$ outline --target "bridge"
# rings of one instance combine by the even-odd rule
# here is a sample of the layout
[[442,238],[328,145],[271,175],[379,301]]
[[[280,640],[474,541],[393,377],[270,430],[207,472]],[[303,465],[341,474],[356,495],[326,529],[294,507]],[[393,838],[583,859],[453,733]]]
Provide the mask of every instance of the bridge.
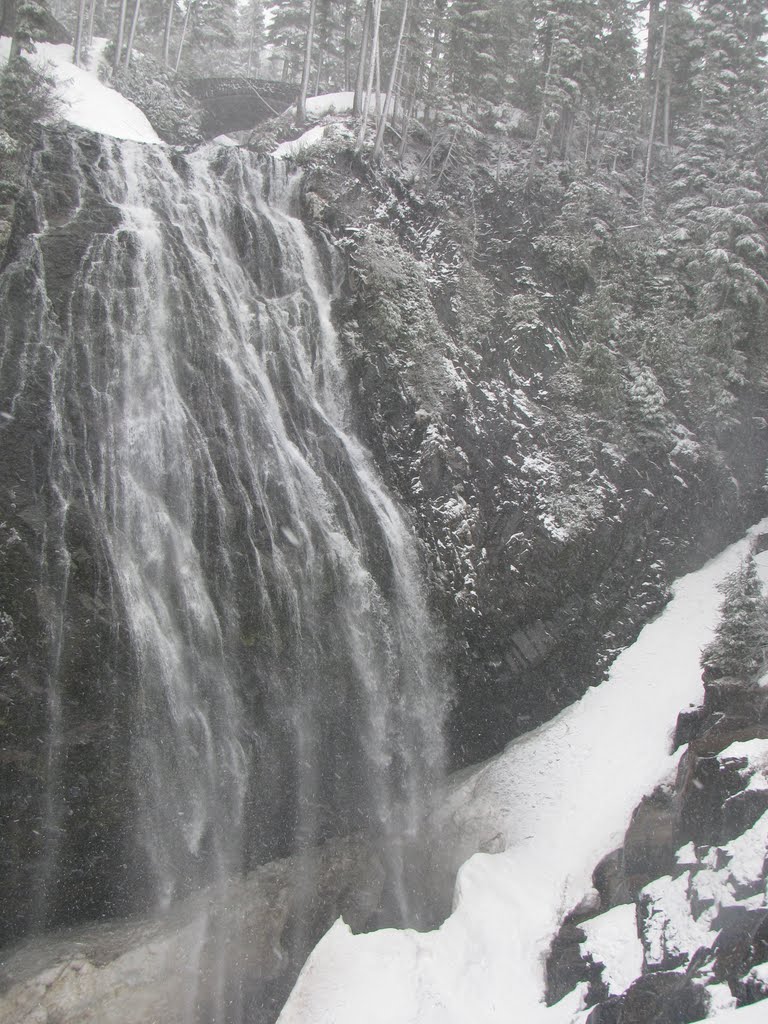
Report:
[[296,101],[299,86],[291,83],[243,76],[234,76],[225,78],[205,78],[189,79],[185,84],[187,89],[202,105],[204,112],[202,129],[207,138],[234,131],[249,129],[266,120],[282,113]]

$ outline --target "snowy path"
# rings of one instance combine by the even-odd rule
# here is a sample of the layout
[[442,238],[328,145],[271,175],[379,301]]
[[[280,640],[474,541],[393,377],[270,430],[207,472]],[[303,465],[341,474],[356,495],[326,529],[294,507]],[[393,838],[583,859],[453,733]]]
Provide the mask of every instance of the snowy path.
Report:
[[[614,663],[608,680],[547,724],[512,743],[506,751],[461,781],[449,796],[442,814],[447,834],[457,831],[479,842],[495,835],[507,849],[499,855],[476,854],[460,869],[453,913],[438,931],[424,934],[390,930],[355,936],[338,920],[314,950],[279,1020],[279,1024],[459,1024],[568,1024],[582,1017],[575,993],[551,1009],[543,1006],[544,956],[565,912],[579,901],[591,884],[591,872],[601,857],[619,845],[635,805],[673,770],[681,753],[669,755],[670,737],[679,711],[702,697],[698,654],[710,637],[722,598],[715,584],[737,565],[749,546],[746,539],[731,546],[700,570],[677,581],[668,607]],[[750,1024],[755,1017],[747,1008],[718,1018],[724,1024]],[[768,577],[768,555],[757,557],[764,578]],[[767,519],[749,533],[768,530]]]

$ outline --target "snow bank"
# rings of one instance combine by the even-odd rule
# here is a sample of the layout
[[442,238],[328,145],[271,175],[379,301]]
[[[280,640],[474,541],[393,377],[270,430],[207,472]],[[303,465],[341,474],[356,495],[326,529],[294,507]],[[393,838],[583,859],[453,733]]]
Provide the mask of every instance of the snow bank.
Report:
[[278,145],[272,153],[273,156],[279,158],[293,158],[299,153],[304,151],[319,143],[322,139],[328,126],[324,125],[317,125],[307,131],[297,139],[284,142]]
[[[157,144],[162,142],[141,110],[118,92],[99,81],[96,71],[107,40],[99,38],[94,40],[87,69],[72,65],[72,46],[67,44],[36,43],[36,52],[26,57],[32,64],[51,75],[57,86],[57,94],[62,106],[61,114],[68,122],[98,133],[122,139]],[[10,51],[10,39],[3,36],[0,40],[0,63],[6,62]]]
[[768,1007],[765,1002],[760,1002],[753,1005],[718,1013],[714,1017],[708,1018],[715,1024],[765,1024],[768,1019]]
[[350,91],[345,91],[316,96],[306,99],[306,115],[318,118],[331,114],[343,114],[350,113],[353,107],[354,93]]
[[333,123],[317,125],[309,129],[299,138],[282,143],[275,148],[271,155],[280,158],[295,158],[298,154],[310,149],[321,142],[325,138],[341,138],[352,139],[352,132],[342,124]]
[[[572,995],[551,1008],[544,1007],[544,957],[564,914],[589,890],[592,870],[601,858],[620,843],[632,813],[641,798],[670,775],[679,758],[670,754],[670,738],[679,710],[703,697],[698,655],[712,634],[722,596],[715,586],[744,557],[748,541],[736,543],[699,571],[677,581],[668,607],[614,663],[608,680],[547,724],[512,743],[504,753],[462,778],[448,795],[440,815],[446,839],[475,849],[492,839],[506,851],[496,855],[476,854],[462,867],[457,880],[453,913],[438,931],[427,933],[387,930],[357,936],[339,919],[313,951],[280,1017],[280,1024],[429,1024],[569,1024],[582,1017]],[[721,1024],[766,1024],[766,1005],[717,1017]],[[766,555],[757,558],[765,576]],[[768,528],[767,520],[751,532]]]

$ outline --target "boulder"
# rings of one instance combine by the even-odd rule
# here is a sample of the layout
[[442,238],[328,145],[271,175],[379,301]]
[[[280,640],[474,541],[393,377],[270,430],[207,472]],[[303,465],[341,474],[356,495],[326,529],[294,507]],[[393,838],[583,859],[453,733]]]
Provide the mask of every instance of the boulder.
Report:
[[586,934],[574,924],[565,924],[560,930],[552,945],[547,962],[547,1004],[551,1005],[557,1002],[573,989],[578,983],[589,980],[589,966],[582,956],[579,944],[586,940]]
[[734,980],[740,978],[756,965],[764,962],[768,957],[768,909],[750,909],[738,906],[722,908],[715,924],[721,929],[713,947],[715,955],[715,976],[722,981]]
[[624,868],[624,851],[622,847],[606,855],[599,863],[593,873],[593,884],[601,897],[602,909],[606,910],[625,903],[631,900],[628,884]]
[[654,973],[640,978],[631,986],[623,998],[623,1004],[616,1024],[687,1024],[704,1019],[708,1011],[708,999],[704,988],[684,975],[676,973]]

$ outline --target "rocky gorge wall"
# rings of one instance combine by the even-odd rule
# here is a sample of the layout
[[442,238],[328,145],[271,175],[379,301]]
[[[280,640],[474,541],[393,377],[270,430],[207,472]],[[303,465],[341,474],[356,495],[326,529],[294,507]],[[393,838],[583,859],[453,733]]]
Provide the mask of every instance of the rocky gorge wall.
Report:
[[[681,402],[673,376],[664,377],[666,357],[633,349],[632,302],[643,316],[656,300],[652,278],[626,287],[626,308],[609,326],[614,339],[604,346],[605,325],[584,315],[598,288],[581,266],[578,285],[553,255],[545,224],[556,219],[557,201],[512,193],[482,173],[470,185],[417,186],[396,171],[372,172],[338,141],[328,155],[307,159],[305,214],[349,256],[347,284],[335,307],[350,369],[359,427],[389,482],[412,513],[429,556],[433,598],[449,627],[456,672],[455,703],[448,729],[454,765],[480,760],[573,701],[665,601],[668,580],[699,565],[763,514],[765,461],[768,445],[760,381],[737,389],[728,419],[707,422],[707,412]],[[612,233],[617,261],[632,259],[620,249],[620,229],[593,216],[584,218],[583,233],[600,230],[600,258],[609,259]],[[675,351],[671,335],[658,341]]]
[[548,961],[548,1003],[555,1003],[580,982],[584,984],[589,1024],[674,1024],[678,1021],[699,1021],[719,1010],[760,1002],[768,996],[768,913],[765,906],[768,829],[768,692],[753,679],[722,678],[705,684],[704,704],[680,713],[674,743],[676,749],[687,743],[675,777],[648,796],[636,809],[622,844],[595,867],[592,893],[569,914],[551,948]]

